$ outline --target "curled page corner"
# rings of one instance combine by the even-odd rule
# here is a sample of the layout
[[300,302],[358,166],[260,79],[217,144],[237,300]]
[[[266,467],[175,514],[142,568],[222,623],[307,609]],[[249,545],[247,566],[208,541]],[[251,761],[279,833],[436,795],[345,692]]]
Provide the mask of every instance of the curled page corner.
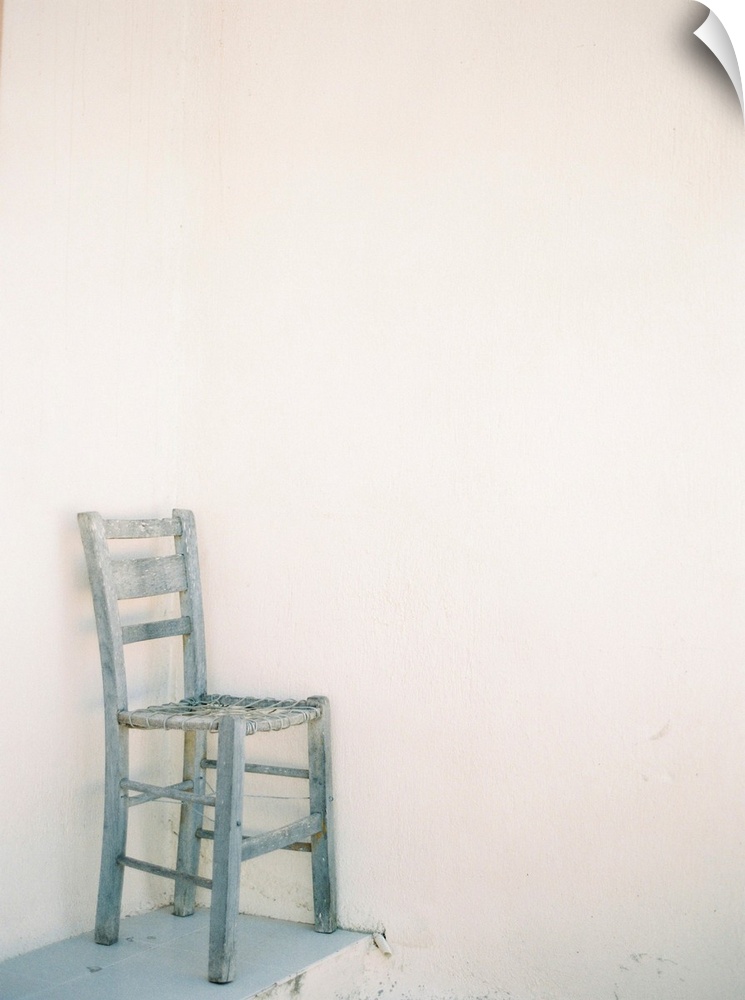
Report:
[[743,0],[718,0],[717,7],[724,19],[724,24],[711,8],[706,20],[694,33],[712,52],[726,71],[737,93],[743,115],[745,116],[745,106],[743,102],[743,90],[736,49],[742,53],[745,41],[743,27]]

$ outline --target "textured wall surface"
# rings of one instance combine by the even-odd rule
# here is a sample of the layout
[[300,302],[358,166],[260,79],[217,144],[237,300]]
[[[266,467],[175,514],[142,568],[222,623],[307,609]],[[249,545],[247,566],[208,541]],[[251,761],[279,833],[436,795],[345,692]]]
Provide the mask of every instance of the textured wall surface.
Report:
[[[183,235],[190,198],[183,154],[187,100],[186,19],[178,4],[19,1],[4,3],[0,79],[0,495],[5,527],[0,588],[4,639],[2,665],[3,724],[0,739],[4,761],[0,944],[1,957],[91,928],[95,903],[100,836],[103,737],[100,675],[90,599],[75,518],[78,510],[156,513],[172,507],[181,444],[180,335],[183,324]],[[127,908],[138,909],[164,899],[163,884],[135,879],[127,887]],[[151,840],[165,820],[137,818]]]
[[[3,921],[7,954],[91,925],[99,832],[71,821],[78,798],[98,823],[100,729],[95,649],[72,513],[87,506],[113,513],[193,505],[200,521],[211,671],[218,688],[249,693],[329,694],[334,713],[341,921],[351,927],[384,927],[394,952],[385,984],[369,979],[368,995],[529,1000],[692,1000],[737,997],[743,977],[743,573],[745,132],[732,86],[692,33],[705,10],[679,0],[512,4],[483,0],[253,0],[247,3],[6,3],[0,85],[4,357],[0,385],[6,463],[6,692],[38,713],[7,727],[10,790],[19,820],[4,833],[11,921]],[[308,918],[304,858],[261,861],[246,874],[245,906],[274,915]],[[35,750],[35,729],[57,734],[61,772],[43,769],[50,745]],[[152,906],[157,890],[135,881],[127,905]],[[43,789],[25,791],[29,767]]]

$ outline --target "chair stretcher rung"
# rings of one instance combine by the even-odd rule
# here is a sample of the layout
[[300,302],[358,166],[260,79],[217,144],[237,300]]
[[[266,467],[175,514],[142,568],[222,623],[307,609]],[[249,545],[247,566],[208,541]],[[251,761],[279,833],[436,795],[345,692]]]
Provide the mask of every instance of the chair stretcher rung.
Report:
[[[308,769],[246,763],[244,767],[245,772],[267,775],[305,779],[309,779],[309,773]],[[203,759],[201,762],[201,767],[207,769],[216,769],[217,761],[213,759]]]
[[[158,790],[127,797],[127,805],[131,807],[153,801],[163,798],[163,791],[161,786],[152,786]],[[169,790],[184,791],[193,791],[193,783],[190,779],[175,785],[168,786]]]
[[[307,842],[296,842],[287,844],[277,849],[300,852],[311,852],[311,844]],[[210,830],[203,830],[201,829],[197,831],[197,836],[199,839],[214,840],[214,831]]]
[[[244,861],[280,849],[288,849],[301,851],[310,850],[310,844],[299,843],[304,839],[320,831],[322,826],[322,817],[318,814],[311,815],[280,828],[261,834],[244,836],[241,860]],[[201,829],[197,831],[197,838],[208,840],[214,840],[214,831]]]
[[[160,798],[165,798],[190,803],[196,803],[215,807],[215,795],[199,795],[182,787],[185,784],[191,784],[191,782],[183,782],[176,785],[166,786],[158,786],[126,779],[119,784],[122,789],[145,793],[152,800]],[[135,804],[145,800],[138,797],[134,800]]]
[[167,878],[175,879],[183,879],[198,886],[209,889],[212,889],[212,880],[197,875],[193,875],[143,861],[126,856],[121,856],[118,860],[118,864],[152,874]]
[[311,836],[319,832],[322,826],[322,817],[318,814],[312,814],[300,820],[264,834],[244,838],[241,854],[242,861],[282,848]]

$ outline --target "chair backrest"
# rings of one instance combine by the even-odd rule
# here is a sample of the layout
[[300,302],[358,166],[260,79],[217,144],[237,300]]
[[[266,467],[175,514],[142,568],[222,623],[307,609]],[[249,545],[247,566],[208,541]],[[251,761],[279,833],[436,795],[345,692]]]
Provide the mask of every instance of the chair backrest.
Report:
[[[78,518],[92,592],[103,675],[105,707],[110,713],[128,709],[124,651],[125,644],[170,636],[184,636],[184,698],[198,698],[206,693],[206,661],[202,604],[195,522],[192,511],[174,509],[170,519],[125,520],[105,519],[97,512],[79,513]],[[121,624],[119,601],[134,598],[152,597],[179,592],[180,617],[131,625]],[[131,558],[113,558],[110,541],[125,539],[150,539],[172,537],[174,541],[174,554]]]

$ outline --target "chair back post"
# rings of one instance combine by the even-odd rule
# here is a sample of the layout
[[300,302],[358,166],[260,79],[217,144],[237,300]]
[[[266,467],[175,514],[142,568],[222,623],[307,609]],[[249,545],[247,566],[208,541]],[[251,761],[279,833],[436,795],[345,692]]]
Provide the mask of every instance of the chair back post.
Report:
[[206,667],[206,649],[199,562],[195,519],[192,511],[183,509],[173,509],[173,517],[181,522],[181,534],[175,537],[175,551],[183,557],[186,571],[187,590],[180,592],[181,615],[191,620],[191,631],[183,636],[184,698],[199,698],[204,696],[207,690]]
[[128,708],[126,676],[121,625],[112,566],[106,536],[105,521],[98,512],[78,513],[78,520],[92,593],[103,676],[104,702],[107,719],[116,718],[117,712]]

